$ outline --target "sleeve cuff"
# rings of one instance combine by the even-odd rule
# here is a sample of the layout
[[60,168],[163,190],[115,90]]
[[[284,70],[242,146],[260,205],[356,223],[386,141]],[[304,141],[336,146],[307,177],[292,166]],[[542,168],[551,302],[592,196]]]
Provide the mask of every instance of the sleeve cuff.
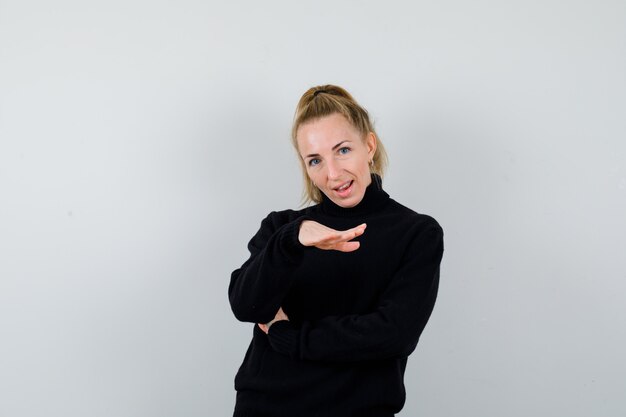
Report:
[[303,254],[306,247],[301,244],[298,237],[301,223],[305,220],[309,220],[307,216],[303,216],[285,225],[282,231],[281,242],[283,253],[293,262],[297,262]]
[[276,322],[270,326],[269,333],[268,332],[270,346],[277,352],[294,358],[298,358],[298,340],[300,331],[294,324],[287,320],[282,320]]

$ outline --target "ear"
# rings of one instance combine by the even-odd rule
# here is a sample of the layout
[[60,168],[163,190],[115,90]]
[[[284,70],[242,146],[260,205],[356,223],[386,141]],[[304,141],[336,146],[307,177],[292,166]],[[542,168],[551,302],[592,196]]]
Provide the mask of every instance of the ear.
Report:
[[370,161],[373,157],[377,148],[377,140],[376,136],[373,132],[369,132],[366,138],[366,145],[368,153],[368,154]]

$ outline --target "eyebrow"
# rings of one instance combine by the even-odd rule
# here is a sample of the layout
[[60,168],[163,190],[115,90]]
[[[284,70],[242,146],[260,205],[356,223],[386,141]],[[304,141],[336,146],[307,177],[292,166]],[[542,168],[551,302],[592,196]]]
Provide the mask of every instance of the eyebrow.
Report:
[[[333,146],[332,148],[333,152],[335,150],[345,143],[347,143],[351,141],[349,140],[346,140],[342,141]],[[316,157],[320,156],[318,155],[320,154],[310,154],[305,157],[305,158]]]

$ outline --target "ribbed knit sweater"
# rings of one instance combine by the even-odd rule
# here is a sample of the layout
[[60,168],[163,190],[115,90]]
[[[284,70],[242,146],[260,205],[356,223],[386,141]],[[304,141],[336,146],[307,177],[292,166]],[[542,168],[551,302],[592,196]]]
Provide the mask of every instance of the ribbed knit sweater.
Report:
[[[271,321],[281,305],[290,320],[274,322],[267,335],[255,324],[251,343],[235,378],[236,400],[234,417],[390,417],[401,410],[406,398],[403,378],[408,355],[413,352],[433,309],[438,289],[440,263],[443,252],[443,230],[432,217],[414,212],[393,200],[381,187],[379,177],[374,175],[361,203],[351,208],[342,208],[325,197],[321,203],[298,211],[288,210],[269,213],[248,245],[251,257],[232,273],[229,289],[230,304],[237,320],[262,324]],[[363,235],[357,238],[361,248],[348,253],[303,246],[298,239],[300,223],[307,218],[338,230],[346,230],[364,222],[368,224]]]

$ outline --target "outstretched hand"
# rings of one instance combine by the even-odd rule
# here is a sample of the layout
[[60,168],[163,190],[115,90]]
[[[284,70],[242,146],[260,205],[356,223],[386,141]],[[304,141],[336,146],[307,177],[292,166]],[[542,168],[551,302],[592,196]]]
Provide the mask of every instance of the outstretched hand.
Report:
[[338,231],[311,220],[306,220],[301,223],[298,239],[303,246],[313,246],[325,250],[336,250],[344,252],[350,252],[358,249],[361,243],[351,240],[363,234],[366,227],[365,223],[350,229],[343,231]]

